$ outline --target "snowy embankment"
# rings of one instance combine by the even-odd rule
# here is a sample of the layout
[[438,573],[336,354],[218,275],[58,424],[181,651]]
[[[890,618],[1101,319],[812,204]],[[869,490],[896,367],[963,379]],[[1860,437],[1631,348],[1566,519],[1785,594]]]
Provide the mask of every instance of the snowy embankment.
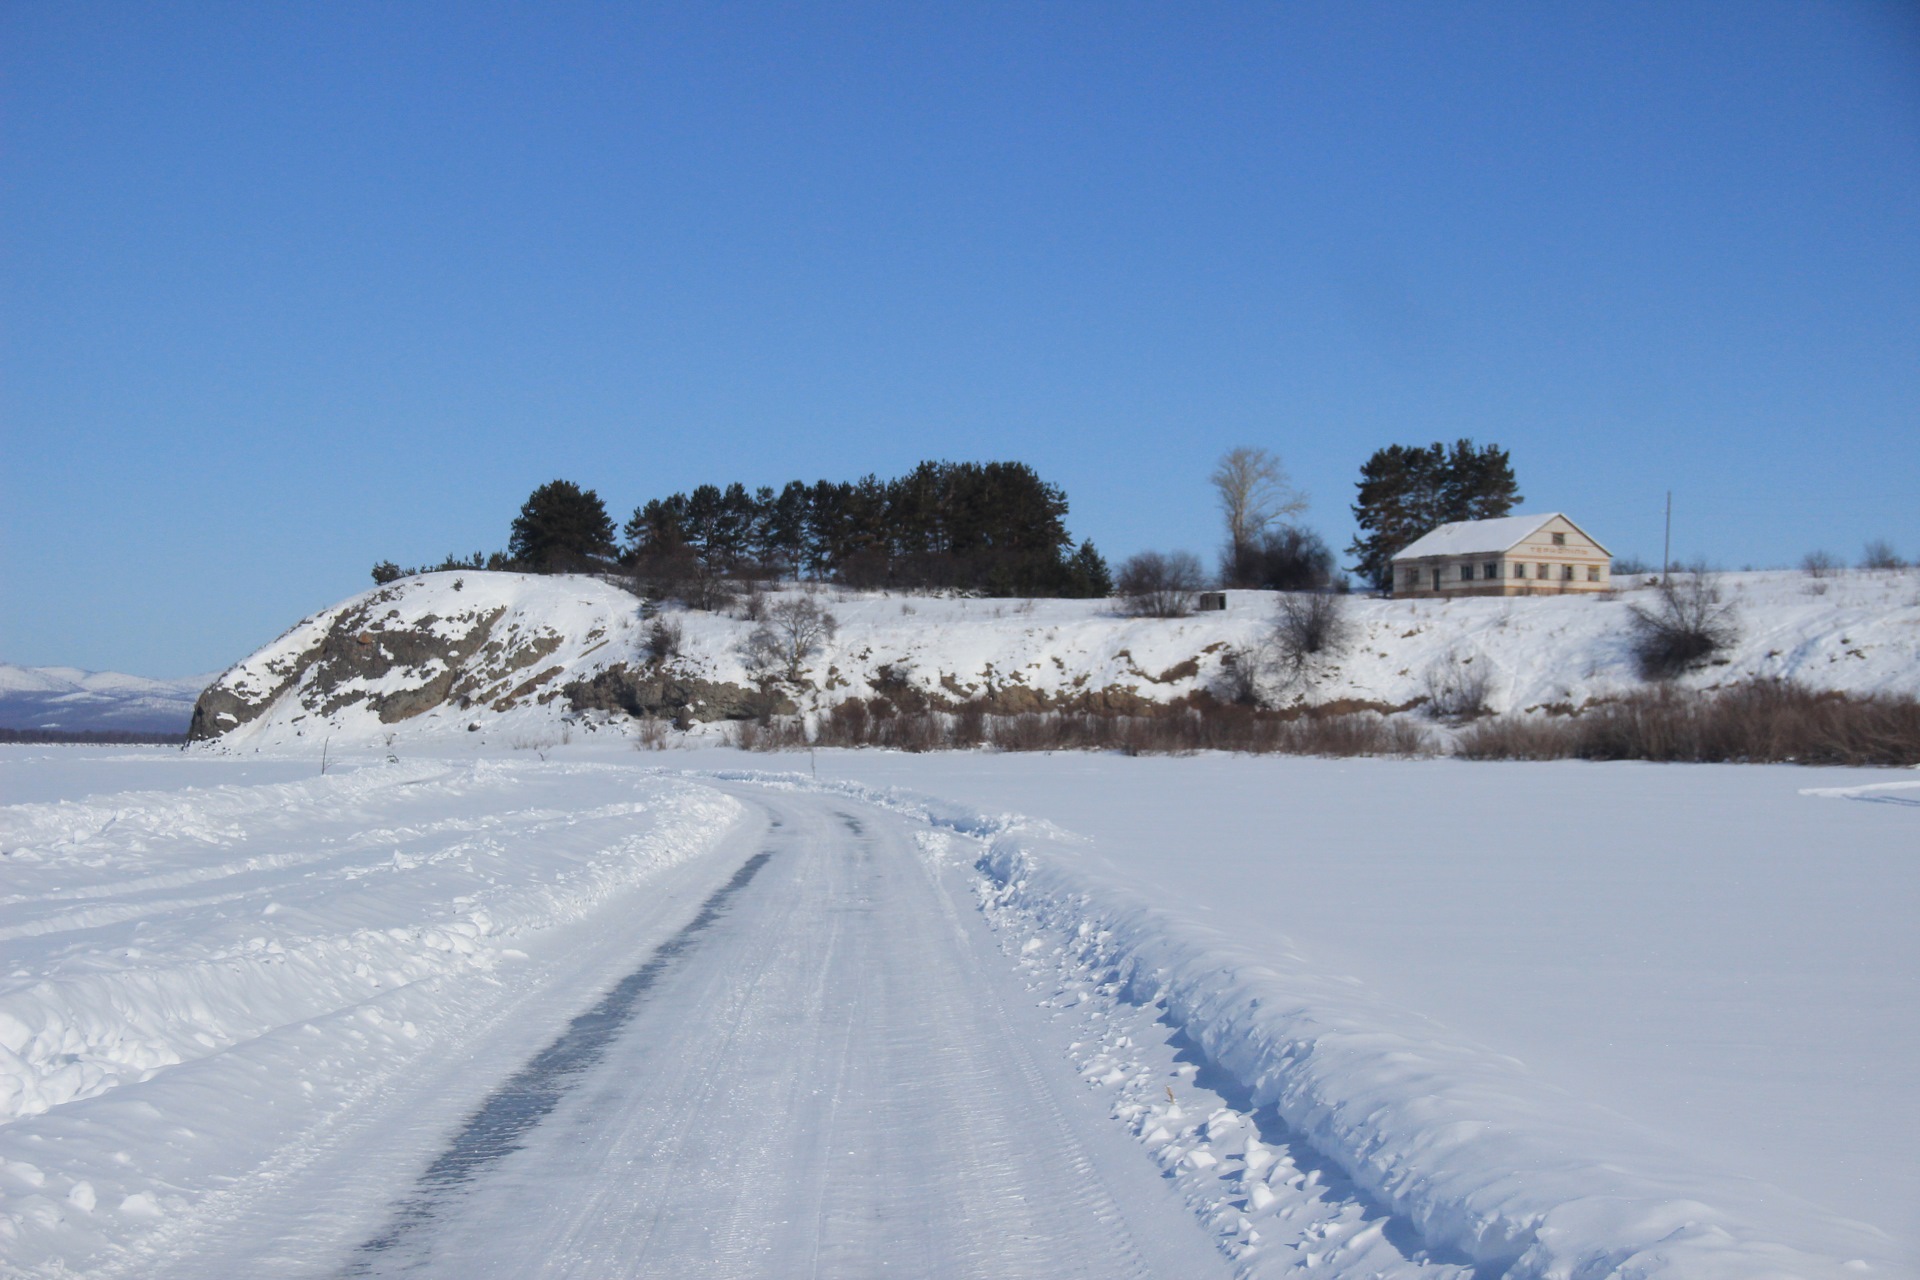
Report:
[[[1280,1274],[1297,1265],[1334,1265],[1337,1274],[1365,1274],[1382,1213],[1413,1228],[1427,1257],[1513,1280],[1600,1276],[1707,1277],[1906,1275],[1915,1267],[1910,1244],[1769,1187],[1768,1168],[1726,1173],[1682,1144],[1547,1081],[1517,1060],[1391,1002],[1284,940],[1169,906],[1090,843],[1048,822],[856,783],[793,782],[842,790],[980,841],[984,908],[1059,1008],[1085,1017],[1071,1055],[1090,1082],[1115,1089],[1114,1109],[1182,1183],[1248,1275]],[[1124,1022],[1125,1007],[1151,1006],[1221,1077],[1226,1106],[1202,1115],[1141,1089],[1139,1038]],[[1360,1206],[1313,1224],[1320,1175],[1263,1147],[1261,1115],[1272,1115],[1289,1146],[1311,1149],[1359,1189]],[[1250,878],[1240,891],[1264,903],[1284,872]],[[1164,873],[1202,853],[1162,848],[1151,861]]]
[[[195,730],[232,750],[485,737],[496,743],[553,741],[571,727],[632,733],[636,723],[605,696],[576,705],[575,684],[603,677],[627,681],[626,703],[651,699],[661,715],[696,723],[753,713],[761,674],[749,669],[742,645],[755,626],[743,606],[718,614],[651,605],[597,579],[474,572],[423,575],[362,594],[307,620],[221,676],[201,699]],[[840,624],[796,682],[774,690],[806,715],[855,697],[951,706],[972,702],[994,712],[1064,709],[1124,711],[1176,702],[1218,687],[1230,660],[1261,650],[1273,628],[1274,594],[1230,591],[1227,610],[1178,619],[1123,618],[1111,601],[958,599],[820,590],[815,598]],[[1417,709],[1461,672],[1483,677],[1486,707],[1496,712],[1569,711],[1644,687],[1630,652],[1630,608],[1651,598],[1645,585],[1602,596],[1412,600],[1349,598],[1352,643],[1290,684],[1269,671],[1263,692],[1271,703]],[[1774,678],[1849,693],[1920,693],[1920,574],[1905,571],[1816,578],[1785,572],[1727,574],[1720,582],[1738,617],[1739,639],[1721,659],[1684,679],[1695,688]],[[675,652],[658,661],[647,652],[656,620],[672,631]]]
[[76,1259],[192,1208],[200,1194],[285,1139],[284,1126],[324,1121],[329,1106],[493,1020],[537,982],[539,950],[673,867],[711,848],[739,814],[737,802],[706,788],[593,764],[398,762],[293,781],[132,792],[0,808],[0,972],[0,1116],[0,1242],[13,1265]]

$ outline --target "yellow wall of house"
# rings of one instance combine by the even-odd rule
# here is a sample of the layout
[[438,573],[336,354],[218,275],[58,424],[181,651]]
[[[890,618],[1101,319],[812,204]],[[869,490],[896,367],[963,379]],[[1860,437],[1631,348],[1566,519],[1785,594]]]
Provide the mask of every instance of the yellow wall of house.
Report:
[[[1601,592],[1611,589],[1610,556],[1564,517],[1556,517],[1511,550],[1498,555],[1434,556],[1394,561],[1393,596],[1404,598],[1501,595],[1506,596]],[[1417,582],[1409,586],[1408,571],[1417,571]],[[1496,568],[1497,577],[1486,577],[1488,565]],[[1524,576],[1515,577],[1515,565],[1524,567]],[[1462,565],[1471,569],[1471,577],[1462,577]],[[1434,569],[1440,570],[1439,583],[1435,584]]]

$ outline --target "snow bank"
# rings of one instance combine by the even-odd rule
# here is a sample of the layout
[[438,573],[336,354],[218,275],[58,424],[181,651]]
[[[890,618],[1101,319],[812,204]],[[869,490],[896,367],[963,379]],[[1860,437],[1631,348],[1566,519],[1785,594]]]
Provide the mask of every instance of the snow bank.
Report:
[[[708,877],[705,860],[742,812],[730,795],[612,764],[544,764],[529,758],[335,767],[294,780],[97,795],[0,809],[0,1273],[10,1276],[146,1276],[248,1214],[248,1196],[316,1161],[349,1160],[297,1225],[357,1221],[385,1210],[363,1202],[363,1189],[402,1176],[389,1166],[367,1177],[350,1134],[376,1121],[389,1126],[425,1119],[417,1144],[433,1142],[473,1088],[525,1061],[579,997],[620,972],[637,927],[654,927]],[[258,777],[257,765],[204,759],[199,777]],[[397,1118],[388,1100],[411,1097],[428,1092]],[[412,1159],[403,1141],[385,1159]]]
[[[1778,1224],[1745,1221],[1724,1208],[1711,1179],[1685,1176],[1677,1154],[1635,1139],[1619,1121],[1541,1083],[1513,1060],[1453,1041],[1439,1028],[1298,963],[1276,968],[1271,952],[1254,957],[1227,937],[1168,913],[1074,866],[1056,837],[1015,827],[997,836],[982,864],[998,886],[1000,904],[1019,908],[1042,927],[1072,935],[1083,968],[1116,975],[1129,999],[1165,1005],[1167,1022],[1184,1031],[1211,1061],[1246,1088],[1253,1107],[1274,1106],[1285,1123],[1389,1210],[1413,1223],[1432,1248],[1459,1254],[1512,1280],[1613,1276],[1844,1276],[1848,1257],[1826,1257],[1778,1242]],[[1831,1222],[1813,1233],[1834,1240],[1871,1234]],[[1878,1253],[1886,1243],[1867,1239],[1861,1246]]]
[[[107,801],[18,806],[0,810],[0,855],[7,857],[8,892],[0,904],[0,948],[16,966],[40,939],[61,939],[60,952],[0,983],[0,1123],[93,1095],[295,1021],[353,1004],[380,990],[496,964],[503,940],[575,920],[610,894],[702,849],[739,811],[735,801],[703,788],[654,780],[643,798],[566,815],[571,821],[632,817],[633,835],[575,858],[502,858],[492,822],[435,817],[431,849],[410,853],[421,827],[340,828],[342,816],[378,810],[383,795],[403,794],[407,808],[503,790],[513,767],[484,761],[453,769],[427,762],[379,767],[297,783],[119,795]],[[262,817],[297,847],[205,857],[235,843],[255,844]],[[101,934],[138,943],[74,952],[69,939]],[[295,835],[292,823],[329,824],[337,836]]]

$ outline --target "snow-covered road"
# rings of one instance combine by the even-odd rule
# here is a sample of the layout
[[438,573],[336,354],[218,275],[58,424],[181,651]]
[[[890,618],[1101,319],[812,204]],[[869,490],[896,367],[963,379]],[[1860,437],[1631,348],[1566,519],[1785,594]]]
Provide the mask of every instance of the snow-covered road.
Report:
[[[1136,1151],[1114,1152],[1111,1121],[1059,1096],[1077,1081],[1050,1060],[1043,1071],[1004,994],[1009,966],[996,952],[980,953],[982,929],[971,902],[959,903],[899,818],[848,804],[795,795],[754,797],[757,853],[607,999],[491,1098],[422,1177],[391,1222],[353,1254],[349,1275],[804,1276],[1102,1277],[1227,1274],[1196,1225]],[[547,1098],[552,1110],[522,1133],[514,1120]]]

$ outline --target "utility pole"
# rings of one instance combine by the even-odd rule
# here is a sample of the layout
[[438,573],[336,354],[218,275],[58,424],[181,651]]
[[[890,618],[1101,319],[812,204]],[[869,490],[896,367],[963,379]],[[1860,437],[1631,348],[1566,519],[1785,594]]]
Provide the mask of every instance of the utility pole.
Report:
[[1672,494],[1670,489],[1666,495],[1665,532],[1663,543],[1663,563],[1661,579],[1663,587],[1667,586],[1670,566],[1671,527],[1672,505]]

